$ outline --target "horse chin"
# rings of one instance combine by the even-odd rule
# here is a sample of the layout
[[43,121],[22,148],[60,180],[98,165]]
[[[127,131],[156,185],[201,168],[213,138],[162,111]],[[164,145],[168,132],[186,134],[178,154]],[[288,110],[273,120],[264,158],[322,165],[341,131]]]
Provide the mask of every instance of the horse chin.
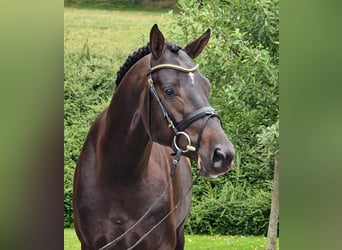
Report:
[[197,160],[197,167],[199,171],[200,176],[206,177],[209,178],[216,178],[225,174],[229,171],[230,171],[233,165],[233,162],[226,167],[226,168],[218,170],[214,169],[216,168],[210,165],[212,164],[205,164],[207,163],[203,160],[202,159],[200,155],[198,155]]
[[209,171],[208,172],[205,168],[201,168],[199,171],[201,177],[202,176],[208,178],[213,178],[213,179],[223,175],[227,173],[230,169],[227,169],[226,171],[218,173],[213,172]]

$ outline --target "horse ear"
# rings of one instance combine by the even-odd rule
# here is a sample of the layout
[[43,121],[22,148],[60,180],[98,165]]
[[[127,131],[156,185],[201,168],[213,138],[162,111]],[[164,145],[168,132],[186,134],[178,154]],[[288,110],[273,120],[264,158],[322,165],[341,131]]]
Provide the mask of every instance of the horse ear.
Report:
[[165,42],[164,37],[160,30],[159,31],[158,27],[156,23],[152,28],[150,34],[150,44],[151,52],[154,58],[154,59],[158,59],[161,55],[163,51]]
[[189,44],[185,46],[184,51],[193,59],[197,57],[202,51],[207,44],[209,40],[210,36],[210,29],[206,29],[208,30],[197,39]]

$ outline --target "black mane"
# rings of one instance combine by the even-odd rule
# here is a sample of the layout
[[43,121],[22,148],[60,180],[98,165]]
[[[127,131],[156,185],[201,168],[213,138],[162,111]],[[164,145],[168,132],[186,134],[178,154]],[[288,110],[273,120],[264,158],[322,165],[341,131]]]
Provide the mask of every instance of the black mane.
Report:
[[[117,88],[119,85],[124,76],[131,67],[138,61],[142,58],[147,55],[151,52],[149,42],[148,44],[140,48],[128,57],[123,65],[122,65],[117,73],[117,77],[115,83]],[[173,53],[177,53],[181,48],[181,47],[173,43],[166,43],[166,48],[170,49]]]

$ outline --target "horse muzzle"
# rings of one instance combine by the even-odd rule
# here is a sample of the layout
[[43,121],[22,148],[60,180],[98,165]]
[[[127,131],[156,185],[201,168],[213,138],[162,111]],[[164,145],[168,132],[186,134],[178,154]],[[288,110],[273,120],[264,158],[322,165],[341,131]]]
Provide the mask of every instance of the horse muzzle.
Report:
[[212,151],[211,155],[207,156],[207,150],[199,150],[197,157],[197,165],[201,176],[213,178],[223,175],[229,171],[232,167],[234,162],[235,155],[235,151],[233,145],[229,142],[225,144],[220,145],[216,145]]

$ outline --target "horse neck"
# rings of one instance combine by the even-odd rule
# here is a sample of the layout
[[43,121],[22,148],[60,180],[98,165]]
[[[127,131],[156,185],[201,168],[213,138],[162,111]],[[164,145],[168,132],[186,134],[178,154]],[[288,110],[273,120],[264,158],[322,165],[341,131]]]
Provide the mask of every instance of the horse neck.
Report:
[[116,91],[106,113],[106,132],[101,139],[102,150],[103,150],[101,167],[104,168],[103,173],[111,179],[115,178],[120,179],[132,179],[137,178],[143,173],[146,168],[151,150],[152,146],[152,141],[151,141],[143,123],[144,107],[145,107],[144,98],[146,95],[147,87],[146,75],[147,69],[147,59],[143,58],[133,66],[123,79]]

